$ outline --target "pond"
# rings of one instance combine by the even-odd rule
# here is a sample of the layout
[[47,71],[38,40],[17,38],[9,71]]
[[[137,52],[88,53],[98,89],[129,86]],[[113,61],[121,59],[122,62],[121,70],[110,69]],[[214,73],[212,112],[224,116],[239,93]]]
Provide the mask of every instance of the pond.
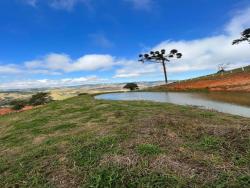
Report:
[[124,101],[142,100],[171,103],[175,104],[184,105],[188,105],[197,106],[204,109],[209,109],[240,116],[246,117],[250,117],[250,93],[233,93],[211,92],[206,93],[198,92],[125,92],[123,93],[111,93],[98,95],[95,97],[96,99],[113,100],[126,100]]

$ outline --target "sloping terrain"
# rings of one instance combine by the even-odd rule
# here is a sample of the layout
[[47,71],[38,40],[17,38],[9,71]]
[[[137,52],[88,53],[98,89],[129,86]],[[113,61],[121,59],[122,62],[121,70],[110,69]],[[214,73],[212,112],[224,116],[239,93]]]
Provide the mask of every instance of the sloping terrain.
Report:
[[30,110],[35,107],[29,106],[25,106],[23,109],[19,110],[14,110],[10,108],[0,108],[0,116],[3,115],[12,113],[16,113],[24,111]]
[[136,187],[250,187],[250,119],[189,107],[149,102],[128,102],[95,100],[92,96],[84,95],[77,97],[52,103],[29,111],[6,115],[0,117],[0,187]]
[[229,91],[250,92],[250,66],[244,68],[243,72],[241,68],[230,71],[224,73],[220,73],[197,78],[193,79],[186,80],[179,82],[172,83],[167,85],[155,86],[157,87],[152,88],[152,90],[163,90],[180,91],[199,90],[220,91]]

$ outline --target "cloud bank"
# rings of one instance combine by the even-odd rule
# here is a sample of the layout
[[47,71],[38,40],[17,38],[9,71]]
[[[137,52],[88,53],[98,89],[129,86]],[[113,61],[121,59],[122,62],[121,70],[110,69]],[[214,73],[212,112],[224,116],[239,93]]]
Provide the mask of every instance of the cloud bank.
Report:
[[14,89],[21,89],[40,88],[59,87],[69,86],[73,86],[87,84],[91,84],[103,82],[108,80],[104,79],[103,79],[96,76],[87,76],[89,77],[70,78],[59,79],[55,80],[51,79],[31,80],[27,80],[10,82],[6,83],[0,84],[0,88],[1,90]]
[[116,64],[115,59],[115,58],[110,55],[94,54],[85,55],[75,60],[71,59],[68,54],[63,54],[51,53],[43,58],[25,62],[24,64],[26,68],[30,70],[39,69],[57,71],[68,72],[87,71],[102,70],[110,68],[114,65]]

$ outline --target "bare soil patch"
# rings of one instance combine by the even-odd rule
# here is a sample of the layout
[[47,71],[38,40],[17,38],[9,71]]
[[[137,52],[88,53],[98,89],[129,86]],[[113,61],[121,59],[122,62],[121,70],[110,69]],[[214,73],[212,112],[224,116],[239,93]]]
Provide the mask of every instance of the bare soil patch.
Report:
[[237,91],[244,92],[250,92],[250,74],[249,70],[244,72],[240,72],[229,74],[219,74],[215,76],[211,76],[204,77],[188,80],[183,81],[155,87],[152,89],[165,90],[179,91],[192,90],[199,90],[220,91],[229,91],[233,92]]
[[26,106],[22,109],[17,111],[10,108],[0,108],[0,116],[3,115],[4,115],[17,112],[21,112],[33,109],[35,107],[31,106]]

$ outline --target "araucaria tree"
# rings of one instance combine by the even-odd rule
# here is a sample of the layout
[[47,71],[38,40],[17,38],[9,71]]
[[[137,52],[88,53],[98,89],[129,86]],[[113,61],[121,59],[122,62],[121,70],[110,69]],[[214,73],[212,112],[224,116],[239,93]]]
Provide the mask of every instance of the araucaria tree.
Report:
[[250,43],[250,28],[246,29],[241,33],[241,38],[240,39],[236,39],[231,43],[234,45],[244,41],[246,41]]
[[166,65],[165,63],[170,61],[170,59],[175,58],[179,59],[180,58],[182,57],[182,54],[177,51],[179,50],[173,49],[169,52],[171,53],[166,54],[166,50],[164,49],[160,50],[162,51],[152,51],[148,54],[140,54],[139,57],[140,58],[139,61],[141,61],[143,63],[147,61],[151,62],[160,63],[162,64],[164,72],[165,80],[166,83],[168,83],[166,67]]

